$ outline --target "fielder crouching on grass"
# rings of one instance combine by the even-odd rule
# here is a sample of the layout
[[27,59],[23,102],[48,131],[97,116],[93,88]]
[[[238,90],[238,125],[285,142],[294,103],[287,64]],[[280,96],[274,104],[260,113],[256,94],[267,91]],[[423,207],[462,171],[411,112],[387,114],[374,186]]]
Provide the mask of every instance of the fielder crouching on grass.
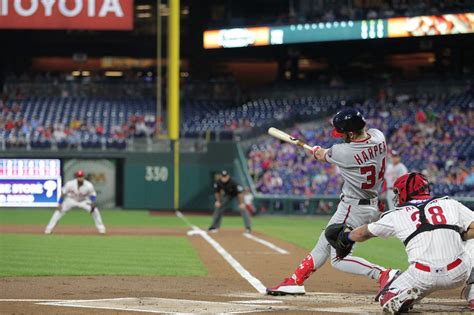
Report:
[[75,207],[83,209],[90,213],[95,223],[97,229],[100,234],[105,234],[106,230],[101,217],[99,210],[96,205],[96,193],[92,183],[84,179],[84,173],[82,170],[78,170],[74,175],[75,179],[67,182],[62,189],[62,194],[60,199],[58,208],[54,213],[44,232],[46,234],[51,234],[58,221],[64,216],[66,212]]
[[326,237],[330,243],[336,250],[338,259],[342,259],[350,253],[355,242],[362,242],[377,236],[385,238],[394,236],[404,243],[408,257],[409,265],[408,269],[395,277],[392,281],[388,282],[376,298],[385,311],[393,313],[405,312],[411,308],[415,302],[435,291],[459,287],[466,284],[463,291],[468,303],[470,310],[474,310],[474,276],[471,259],[465,241],[474,238],[474,212],[457,201],[446,197],[434,197],[430,195],[429,184],[426,178],[421,173],[410,173],[399,177],[393,184],[395,209],[385,212],[377,222],[363,225],[352,231],[346,224],[336,224],[328,226],[326,230]]

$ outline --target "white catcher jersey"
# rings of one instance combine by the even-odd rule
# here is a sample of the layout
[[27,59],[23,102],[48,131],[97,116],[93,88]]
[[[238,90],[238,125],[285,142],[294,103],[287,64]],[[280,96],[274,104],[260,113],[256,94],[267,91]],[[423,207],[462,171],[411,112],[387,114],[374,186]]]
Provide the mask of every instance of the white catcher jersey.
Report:
[[[438,229],[433,231],[420,233],[416,236],[407,244],[406,251],[408,255],[409,263],[419,262],[434,266],[444,266],[456,260],[464,251],[464,245],[459,234],[456,231],[447,229]],[[369,232],[376,236],[386,238],[391,236],[395,236],[403,242],[406,238],[414,232],[419,224],[419,213],[418,208],[412,205],[409,205],[397,208],[382,215],[381,219],[368,225]],[[430,224],[447,224],[461,226],[465,231],[474,220],[474,212],[457,201],[446,197],[433,199],[425,207],[425,212],[427,220]]]
[[394,165],[391,163],[387,165],[387,168],[385,174],[385,179],[387,183],[387,189],[392,189],[393,187],[394,182],[401,176],[407,173],[408,173],[408,171],[405,165],[401,162],[396,165]]
[[79,202],[86,200],[88,197],[92,196],[96,196],[96,192],[91,182],[84,180],[83,185],[82,184],[79,188],[77,179],[74,179],[67,182],[62,189],[62,192],[65,197],[68,197],[73,199]]
[[337,165],[344,180],[342,189],[342,193],[349,198],[362,199],[369,199],[376,198],[383,182],[384,177],[387,149],[385,138],[382,132],[377,129],[368,129],[368,139],[360,141],[353,141],[349,143],[342,143],[333,145],[327,152],[326,156],[326,160],[331,163]]

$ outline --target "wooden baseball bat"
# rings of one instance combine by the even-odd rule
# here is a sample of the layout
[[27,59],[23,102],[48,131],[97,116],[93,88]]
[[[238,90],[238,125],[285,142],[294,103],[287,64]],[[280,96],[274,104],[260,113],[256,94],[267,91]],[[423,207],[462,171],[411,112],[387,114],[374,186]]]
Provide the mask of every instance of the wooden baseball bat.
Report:
[[304,148],[310,151],[312,150],[312,147],[300,140],[295,138],[284,132],[276,128],[272,127],[271,126],[268,130],[269,135],[281,140]]

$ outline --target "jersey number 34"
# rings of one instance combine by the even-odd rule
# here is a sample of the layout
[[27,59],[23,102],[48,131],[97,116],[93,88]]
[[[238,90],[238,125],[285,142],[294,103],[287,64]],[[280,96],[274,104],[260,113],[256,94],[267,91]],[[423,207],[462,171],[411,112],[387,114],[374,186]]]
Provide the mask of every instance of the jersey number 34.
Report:
[[377,175],[377,172],[376,167],[373,165],[361,167],[360,170],[361,174],[363,175],[367,174],[367,180],[366,182],[361,184],[361,188],[364,189],[370,189],[374,187],[376,183],[376,175],[378,180],[382,180],[384,178],[385,168],[385,158],[383,158],[381,168]]

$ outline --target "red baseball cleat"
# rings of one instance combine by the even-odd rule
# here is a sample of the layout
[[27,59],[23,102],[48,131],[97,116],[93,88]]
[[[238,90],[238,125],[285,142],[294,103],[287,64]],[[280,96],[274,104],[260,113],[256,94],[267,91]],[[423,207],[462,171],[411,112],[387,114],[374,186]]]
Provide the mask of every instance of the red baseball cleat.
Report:
[[284,281],[277,286],[271,288],[267,288],[266,290],[268,295],[272,295],[276,296],[283,295],[304,295],[305,293],[305,289],[303,285],[298,285],[293,278],[285,278]]
[[381,295],[388,290],[391,283],[402,273],[398,270],[394,269],[386,269],[386,270],[382,272],[378,281],[380,287],[375,297],[375,301],[379,301]]

